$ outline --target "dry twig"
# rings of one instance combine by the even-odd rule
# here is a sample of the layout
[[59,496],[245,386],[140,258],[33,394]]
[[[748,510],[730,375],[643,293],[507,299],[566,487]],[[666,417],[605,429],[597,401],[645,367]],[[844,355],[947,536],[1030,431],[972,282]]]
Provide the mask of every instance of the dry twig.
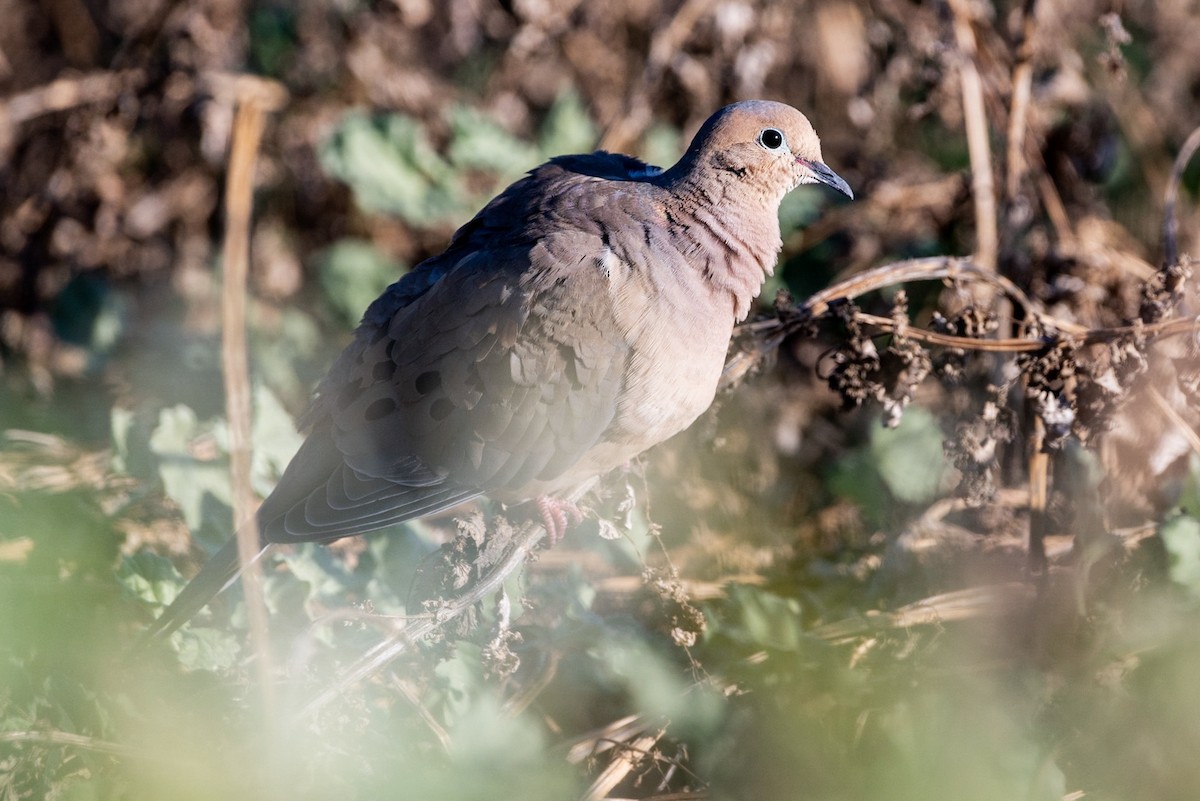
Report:
[[659,729],[654,732],[640,737],[629,743],[615,744],[618,752],[613,759],[600,773],[582,796],[583,801],[601,801],[607,797],[609,792],[619,784],[646,759],[651,756],[651,750],[665,734],[665,729]]
[[36,743],[46,745],[67,746],[84,750],[132,759],[148,759],[158,761],[183,762],[183,760],[164,757],[157,753],[146,749],[59,730],[25,730],[0,732],[0,743]]
[[14,143],[17,128],[29,121],[45,115],[65,111],[85,105],[111,104],[124,92],[138,87],[146,82],[146,74],[138,68],[116,72],[99,72],[65,78],[60,78],[49,83],[11,96],[0,101],[0,160]]
[[243,566],[241,576],[259,679],[269,714],[272,708],[273,686],[265,601],[263,597],[261,569],[256,559],[261,549],[254,515],[257,504],[251,483],[251,394],[246,337],[246,302],[255,161],[264,131],[266,110],[259,93],[247,92],[238,105],[231,148],[228,182],[226,188],[226,226],[223,255],[224,279],[222,294],[222,335],[221,360],[224,379],[226,412],[229,425],[232,496],[235,525],[241,523],[237,533],[239,556]]
[[976,233],[976,260],[984,269],[994,270],[997,262],[998,238],[995,190],[982,83],[976,63],[976,41],[966,0],[949,0],[954,19],[954,31],[961,57],[959,66],[967,137],[972,176],[972,189],[975,207]]
[[1017,196],[1026,168],[1025,148],[1028,116],[1030,104],[1033,72],[1032,58],[1033,50],[1033,37],[1036,27],[1036,0],[1024,0],[1022,8],[1022,21],[1020,37],[1017,43],[1016,52],[1017,59],[1012,76],[1012,94],[1007,137],[1005,196],[1010,202]]
[[1185,169],[1200,146],[1200,127],[1196,127],[1191,133],[1177,155],[1172,167],[1164,199],[1164,215],[1162,241],[1163,255],[1163,266],[1174,265],[1179,259],[1177,246],[1178,224],[1176,209],[1179,187]]

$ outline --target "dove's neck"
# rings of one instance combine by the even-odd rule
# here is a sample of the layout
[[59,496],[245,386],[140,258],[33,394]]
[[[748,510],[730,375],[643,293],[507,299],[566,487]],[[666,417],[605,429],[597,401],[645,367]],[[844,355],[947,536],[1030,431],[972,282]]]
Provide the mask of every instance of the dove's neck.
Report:
[[693,175],[681,176],[669,186],[673,208],[667,209],[672,221],[673,235],[682,240],[680,250],[686,254],[695,254],[689,260],[696,266],[711,289],[731,296],[736,319],[740,321],[745,318],[766,277],[772,274],[781,246],[778,215],[779,199],[755,190],[735,176]]

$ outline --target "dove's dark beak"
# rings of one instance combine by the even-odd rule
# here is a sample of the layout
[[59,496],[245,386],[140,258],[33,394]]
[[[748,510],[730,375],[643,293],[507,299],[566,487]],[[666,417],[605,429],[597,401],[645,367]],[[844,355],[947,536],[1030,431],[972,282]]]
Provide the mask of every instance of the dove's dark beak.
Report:
[[816,180],[831,187],[853,199],[854,195],[848,183],[822,162],[800,159],[801,163],[811,171]]

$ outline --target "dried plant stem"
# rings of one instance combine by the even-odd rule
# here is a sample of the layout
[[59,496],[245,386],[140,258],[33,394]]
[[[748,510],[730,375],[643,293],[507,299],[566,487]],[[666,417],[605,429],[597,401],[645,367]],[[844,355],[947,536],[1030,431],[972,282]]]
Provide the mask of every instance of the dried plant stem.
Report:
[[543,657],[544,661],[537,673],[518,691],[505,700],[502,710],[505,715],[515,717],[529,707],[552,683],[558,674],[558,670],[562,657],[560,652],[555,651]]
[[583,801],[601,801],[639,765],[651,755],[652,750],[665,734],[665,729],[660,729],[654,732],[641,736],[629,743],[623,743],[616,746],[619,750],[614,758],[597,777],[582,797]]
[[[744,324],[738,328],[738,333],[752,335],[757,341],[756,346],[727,360],[721,379],[721,389],[738,383],[769,353],[773,351],[790,335],[804,328],[814,319],[826,314],[835,303],[856,298],[873,291],[909,282],[936,280],[976,280],[994,287],[1024,308],[1028,318],[1044,319],[1039,306],[1009,280],[965,258],[933,257],[890,263],[852,276],[813,295],[797,310],[777,317]],[[914,338],[928,343],[982,350],[1013,351],[1038,349],[1044,344],[1034,340],[980,340],[946,335],[909,328]],[[860,314],[863,319],[890,331],[891,320]],[[1064,322],[1057,330],[1083,332],[1082,328]]]
[[1031,91],[1033,69],[1031,63],[1025,62],[1018,65],[1013,74],[1013,96],[1007,146],[1006,198],[1015,198],[1018,193],[1021,179],[1026,169],[1023,145],[1026,132],[1026,123]]
[[976,65],[977,45],[966,0],[950,0],[949,4],[953,13],[955,38],[961,56],[959,65],[967,139],[972,176],[972,188],[975,210],[977,241],[975,259],[982,267],[992,271],[996,268],[998,244],[997,208],[982,81]]
[[1021,32],[1016,49],[1016,61],[1012,76],[1012,94],[1007,133],[1006,174],[1005,197],[1011,200],[1016,197],[1026,170],[1025,146],[1030,103],[1033,71],[1032,60],[1032,41],[1036,26],[1036,0],[1026,0],[1023,4]]
[[1034,599],[1029,585],[1022,581],[1002,584],[986,585],[935,595],[888,612],[870,611],[865,615],[832,622],[817,627],[808,632],[813,636],[834,643],[843,642],[876,632],[894,629],[905,629],[923,625],[943,625],[949,622],[999,616],[1026,609]]
[[1043,173],[1037,177],[1037,188],[1045,210],[1057,235],[1061,249],[1067,252],[1074,251],[1077,247],[1077,239],[1072,225],[1060,195],[1051,178]]
[[162,759],[149,750],[59,730],[0,731],[0,743],[34,743],[65,746],[127,758]]
[[439,742],[444,751],[448,753],[452,750],[452,740],[450,734],[435,717],[422,700],[417,690],[407,682],[397,677],[393,680],[392,685],[409,703]]
[[230,435],[230,458],[234,520],[241,523],[237,532],[239,557],[243,567],[241,577],[259,680],[269,715],[272,706],[272,668],[267,629],[267,613],[262,591],[261,569],[256,558],[261,549],[254,517],[256,501],[251,484],[251,395],[246,338],[246,305],[254,168],[265,124],[265,112],[256,98],[248,97],[238,104],[233,130],[229,170],[225,194],[226,226],[223,253],[222,326],[221,357],[225,391],[225,403]]
[[1175,264],[1179,259],[1177,245],[1178,223],[1175,211],[1177,202],[1179,186],[1183,173],[1191,159],[1200,148],[1200,127],[1196,127],[1191,133],[1177,155],[1172,167],[1164,199],[1163,246],[1163,267]]
[[651,723],[641,715],[634,714],[623,717],[578,736],[567,749],[566,760],[568,764],[579,764],[597,755],[605,752],[651,729]]
[[1035,417],[1033,423],[1034,427],[1029,456],[1029,505],[1030,519],[1028,549],[1030,570],[1033,575],[1044,578],[1047,576],[1046,561],[1045,537],[1048,532],[1048,522],[1046,514],[1050,475],[1049,455],[1044,451],[1045,425],[1041,417]]
[[1172,422],[1187,441],[1194,452],[1200,455],[1200,436],[1192,427],[1166,399],[1157,388],[1151,386],[1148,391],[1151,400],[1164,416]]

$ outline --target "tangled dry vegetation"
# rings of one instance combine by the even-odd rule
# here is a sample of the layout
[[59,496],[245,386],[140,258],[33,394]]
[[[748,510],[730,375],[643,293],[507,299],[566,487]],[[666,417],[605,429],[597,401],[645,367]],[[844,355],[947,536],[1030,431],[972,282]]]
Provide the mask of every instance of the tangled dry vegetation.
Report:
[[[401,732],[406,775],[434,799],[467,792],[475,779],[421,772],[430,752],[458,759],[464,729],[495,731],[472,741],[481,783],[512,769],[542,789],[520,797],[784,797],[800,781],[817,797],[937,797],[886,744],[909,735],[895,688],[916,686],[930,663],[956,677],[973,669],[947,658],[940,627],[970,619],[988,633],[972,652],[1014,671],[1036,663],[1046,684],[1034,702],[986,686],[970,759],[987,752],[1003,708],[1030,709],[1031,740],[1052,743],[1052,758],[1010,735],[1006,758],[1031,761],[1028,797],[1118,797],[1130,786],[1184,799],[1195,777],[1177,766],[1134,775],[1127,766],[1168,749],[1171,733],[1131,737],[1129,759],[1106,760],[1114,731],[1142,719],[1136,707],[1089,719],[1090,690],[1062,691],[1060,676],[1136,676],[1136,662],[1097,609],[1128,610],[1138,587],[1190,581],[1188,551],[1156,536],[1181,506],[1200,498],[1200,364],[1191,276],[1196,241],[1200,15],[1189,2],[904,2],[405,0],[377,4],[0,1],[0,431],[0,563],[15,595],[38,577],[78,577],[117,611],[105,631],[121,642],[171,577],[143,554],[194,555],[192,537],[213,542],[287,453],[285,429],[356,314],[403,267],[441,249],[452,229],[515,174],[557,151],[598,146],[667,161],[711,110],[734,98],[775,97],[807,111],[823,135],[824,158],[853,184],[859,199],[836,207],[809,193],[784,208],[784,256],[760,314],[740,328],[717,407],[696,426],[587,498],[604,549],[569,543],[529,560],[541,532],[495,511],[418,527],[434,556],[376,541],[340,543],[334,557],[299,552],[265,577],[278,628],[304,631],[289,659],[298,702],[277,697],[273,645],[202,631],[176,645],[177,661],[159,672],[206,667],[254,698],[190,677],[165,697],[202,685],[220,710],[185,709],[195,725],[253,726],[256,703],[304,725],[278,738],[311,764],[298,798],[385,786],[391,773],[359,754],[373,780],[339,785],[337,736],[374,755]],[[88,782],[115,797],[169,796],[226,755],[217,745],[174,773],[110,768],[146,746],[121,744],[118,705],[85,679],[44,667],[67,646],[7,623],[11,685],[0,743],[0,787],[17,799]],[[228,321],[250,319],[253,390],[234,349],[217,347]],[[210,779],[212,796],[243,794],[295,767],[285,760],[244,781]],[[45,673],[104,698],[87,711],[39,683]],[[222,380],[253,395],[264,432],[221,394]],[[168,726],[139,719],[141,736],[178,757]],[[525,738],[548,745],[489,762],[489,752]],[[228,306],[244,258],[248,309]],[[420,562],[412,581],[385,575],[404,560]],[[87,525],[88,531],[56,539],[37,530]],[[779,668],[779,654],[804,653],[804,667]],[[802,760],[786,750],[796,737],[813,748]],[[305,605],[317,622],[278,619]],[[255,462],[243,446],[277,443]],[[966,774],[946,773],[956,795]]]

